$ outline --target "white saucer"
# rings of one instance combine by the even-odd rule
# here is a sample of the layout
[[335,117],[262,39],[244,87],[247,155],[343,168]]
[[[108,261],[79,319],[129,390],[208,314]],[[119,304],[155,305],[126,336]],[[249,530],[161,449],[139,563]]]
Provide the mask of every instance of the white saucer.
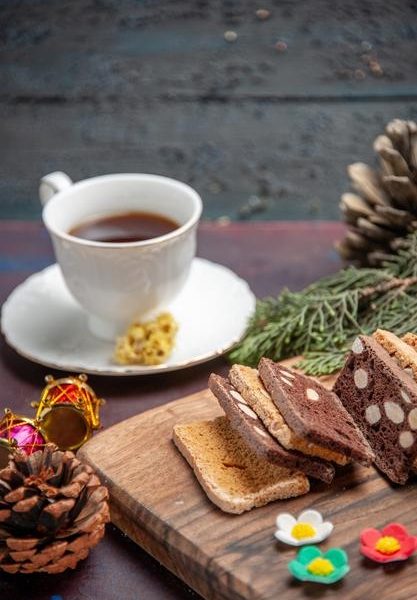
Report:
[[111,362],[114,344],[97,339],[88,331],[86,314],[71,296],[64,282],[59,266],[55,264],[31,276],[14,290],[3,305],[1,315],[1,327],[8,344],[23,356],[35,362],[61,370],[104,375],[141,375],[171,371],[184,368],[207,361],[229,350],[241,337],[255,306],[255,298],[247,283],[230,270],[220,265],[196,257],[193,262],[189,278],[184,288],[168,308],[179,324],[176,346],[168,361],[159,366],[121,366]]

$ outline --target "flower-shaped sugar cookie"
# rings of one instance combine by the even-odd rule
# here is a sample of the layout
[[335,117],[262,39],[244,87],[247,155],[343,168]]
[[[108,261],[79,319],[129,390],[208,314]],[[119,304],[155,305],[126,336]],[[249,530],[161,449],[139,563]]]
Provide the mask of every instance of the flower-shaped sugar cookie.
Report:
[[407,560],[417,549],[417,537],[410,535],[407,530],[402,524],[396,523],[392,523],[380,530],[369,528],[362,531],[360,537],[360,549],[362,554],[375,562],[384,563]]
[[298,551],[297,557],[288,564],[288,568],[293,577],[301,581],[307,581],[325,584],[332,584],[340,580],[348,573],[350,569],[346,552],[339,548],[332,548],[323,554],[320,549],[315,546],[307,546]]
[[320,512],[313,510],[306,510],[301,513],[297,519],[292,515],[288,513],[283,513],[279,514],[276,521],[277,529],[274,536],[280,541],[289,545],[298,546],[320,542],[326,539],[331,533],[334,525],[330,522],[324,522]]

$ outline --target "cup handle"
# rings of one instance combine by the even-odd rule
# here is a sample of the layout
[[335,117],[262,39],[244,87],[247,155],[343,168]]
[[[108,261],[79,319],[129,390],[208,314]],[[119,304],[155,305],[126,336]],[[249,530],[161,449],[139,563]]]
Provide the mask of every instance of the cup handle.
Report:
[[71,186],[73,182],[69,176],[63,172],[59,171],[54,172],[50,173],[41,178],[40,182],[39,191],[39,195],[40,201],[43,206],[57,193],[62,191],[67,188]]

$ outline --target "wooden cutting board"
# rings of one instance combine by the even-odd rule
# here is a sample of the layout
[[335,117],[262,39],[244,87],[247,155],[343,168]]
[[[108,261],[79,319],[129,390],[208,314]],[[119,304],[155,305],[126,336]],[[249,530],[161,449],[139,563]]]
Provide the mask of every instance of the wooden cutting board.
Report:
[[[241,515],[230,515],[222,512],[208,500],[194,477],[191,469],[173,445],[171,435],[174,424],[219,416],[221,410],[209,391],[204,391],[157,408],[120,423],[97,435],[82,448],[79,454],[95,468],[110,491],[112,521],[126,534],[205,598],[216,600],[282,600],[324,596],[329,598],[409,600],[417,596],[417,560],[413,557],[406,563],[384,567],[369,563],[358,553],[358,537],[361,530],[370,526],[378,528],[392,521],[400,521],[417,535],[417,484],[394,488],[373,469],[350,466],[341,471],[331,486],[313,482],[311,493],[299,498],[276,502]],[[338,546],[344,547],[350,557],[351,571],[344,580],[326,589],[316,584],[302,584],[293,580],[288,573],[287,564],[295,555],[296,549],[278,544],[273,537],[277,513],[284,511],[297,514],[305,508],[316,508],[335,524],[335,531],[328,540],[320,545],[322,549]]]

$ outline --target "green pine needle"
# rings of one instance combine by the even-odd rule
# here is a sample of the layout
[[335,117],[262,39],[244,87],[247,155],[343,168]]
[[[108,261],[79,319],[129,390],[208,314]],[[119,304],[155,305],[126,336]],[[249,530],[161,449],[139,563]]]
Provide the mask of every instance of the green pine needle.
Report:
[[243,340],[229,355],[231,361],[255,367],[263,355],[277,361],[296,355],[303,355],[300,367],[307,373],[313,375],[330,374],[340,368],[354,338],[360,333],[370,335],[378,328],[386,329],[400,335],[417,329],[417,232],[403,240],[397,254],[392,256],[380,269],[348,267],[333,275],[321,279],[299,292],[294,292],[284,289],[277,298],[268,298],[258,301],[255,313],[250,322]]

